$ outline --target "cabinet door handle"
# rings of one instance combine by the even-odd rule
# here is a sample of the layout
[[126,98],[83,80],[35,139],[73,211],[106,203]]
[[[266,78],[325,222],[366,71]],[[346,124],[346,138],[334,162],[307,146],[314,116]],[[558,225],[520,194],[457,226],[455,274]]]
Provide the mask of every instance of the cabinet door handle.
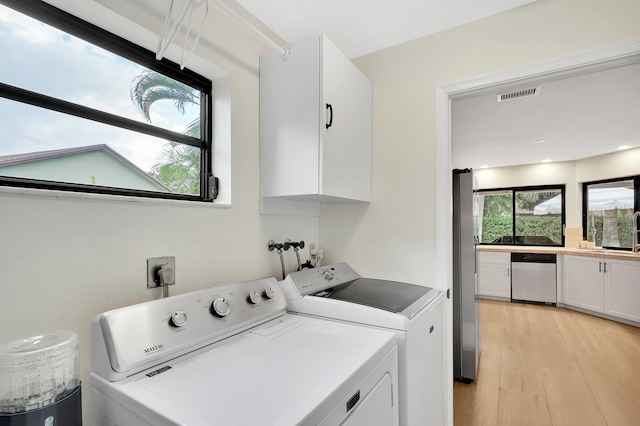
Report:
[[599,272],[602,272],[602,263],[600,260],[599,265]]
[[327,103],[326,106],[326,108],[328,111],[329,122],[326,125],[326,129],[327,129],[332,126],[333,118],[333,110],[332,105]]
[[607,273],[607,263],[605,262],[603,262],[604,266],[604,273]]

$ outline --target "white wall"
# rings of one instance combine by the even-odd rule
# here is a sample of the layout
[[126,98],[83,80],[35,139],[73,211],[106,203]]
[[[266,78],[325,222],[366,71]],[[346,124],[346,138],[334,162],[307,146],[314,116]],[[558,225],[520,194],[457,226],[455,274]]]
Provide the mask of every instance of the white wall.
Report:
[[474,174],[477,178],[478,189],[485,189],[541,185],[566,185],[565,200],[566,227],[580,227],[582,222],[581,215],[581,189],[575,180],[576,162],[566,162],[535,164],[530,165],[474,170]]
[[435,149],[435,90],[439,85],[637,37],[640,33],[635,17],[640,15],[640,3],[635,0],[614,0],[610,2],[595,0],[539,0],[530,4],[449,30],[358,58],[354,62],[373,83],[373,201],[369,206],[353,205],[330,205],[323,208],[320,227],[328,262],[348,259],[360,273],[393,278],[442,288],[446,284],[435,281],[435,251],[435,205],[449,200],[436,200]]
[[582,183],[593,181],[640,175],[640,148],[637,148],[574,161],[495,168],[481,169],[474,170],[474,174],[477,178],[478,189],[487,189],[524,186],[566,184],[566,211],[567,227],[582,227]]
[[[146,258],[160,256],[176,256],[176,285],[169,288],[172,295],[217,284],[270,276],[280,277],[280,265],[277,254],[267,250],[267,240],[282,241],[287,238],[309,242],[319,242],[319,221],[312,217],[260,216],[258,200],[258,108],[258,55],[268,49],[246,32],[213,9],[210,13],[219,35],[214,43],[204,43],[196,53],[203,59],[193,61],[194,69],[212,78],[220,78],[220,68],[228,73],[230,100],[230,144],[216,151],[230,159],[231,179],[223,179],[224,190],[233,194],[233,205],[222,207],[183,202],[142,201],[123,198],[115,200],[105,196],[78,197],[58,194],[0,189],[0,324],[0,340],[55,329],[67,329],[78,332],[80,339],[82,381],[88,390],[90,365],[90,323],[93,316],[106,310],[161,297],[161,289],[146,290]],[[114,16],[91,1],[56,0],[54,4],[74,11],[86,19],[122,34],[128,33],[133,40],[154,50],[156,39],[131,23]],[[288,265],[294,266],[296,256],[289,250],[286,258]],[[83,397],[86,417],[90,392],[85,391]],[[308,250],[303,250],[302,259],[308,258]]]
[[577,162],[576,167],[576,181],[580,183],[585,182],[609,179],[637,175],[640,175],[640,148],[621,151],[606,155],[589,158]]
[[[442,288],[448,287],[450,282],[437,282],[436,276],[449,277],[447,256],[438,256],[439,252],[450,248],[436,244],[436,235],[443,235],[437,229],[447,229],[448,223],[436,223],[436,213],[443,217],[439,206],[451,204],[450,194],[436,198],[437,188],[450,187],[450,174],[436,173],[436,166],[450,170],[450,164],[436,164],[436,94],[441,85],[626,40],[640,36],[640,28],[635,17],[640,16],[640,3],[635,0],[615,0],[608,2],[596,0],[539,0],[528,5],[356,59],[355,63],[373,83],[373,202],[368,206],[324,206],[319,228],[329,262],[346,259],[362,274],[386,277]],[[446,333],[450,348],[452,308],[450,300],[446,309]],[[448,409],[451,414],[452,388],[448,388]]]

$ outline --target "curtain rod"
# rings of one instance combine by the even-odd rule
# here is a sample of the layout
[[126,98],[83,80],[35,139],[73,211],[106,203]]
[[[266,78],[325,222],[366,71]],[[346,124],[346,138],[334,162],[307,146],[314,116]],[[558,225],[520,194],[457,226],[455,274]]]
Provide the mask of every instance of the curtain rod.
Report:
[[251,34],[280,53],[280,55],[284,58],[288,57],[290,49],[282,47],[238,14],[227,5],[218,0],[208,0],[208,2],[217,8],[227,16],[235,21],[246,29]]

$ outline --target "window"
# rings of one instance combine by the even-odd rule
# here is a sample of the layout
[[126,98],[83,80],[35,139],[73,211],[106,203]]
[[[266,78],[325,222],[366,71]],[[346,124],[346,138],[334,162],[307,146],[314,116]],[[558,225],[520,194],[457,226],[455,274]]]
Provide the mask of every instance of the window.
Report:
[[495,243],[503,238],[511,238],[513,234],[513,194],[511,190],[499,190],[495,191],[478,191],[479,212],[482,212],[480,224],[478,232],[480,243]]
[[155,54],[40,1],[1,0],[0,11],[0,48],[5,66],[0,67],[0,185],[212,202],[215,197],[216,181],[211,172],[212,122],[212,82],[167,60],[156,61]]
[[519,188],[508,188],[477,191],[477,210],[481,219],[478,226],[478,242],[484,244],[539,245],[546,246],[560,246],[564,245],[563,231],[565,222],[564,209],[564,195],[565,187],[562,185]]
[[633,242],[633,212],[640,210],[640,176],[585,183],[583,185],[583,238],[594,243],[598,246],[613,249],[631,249]]

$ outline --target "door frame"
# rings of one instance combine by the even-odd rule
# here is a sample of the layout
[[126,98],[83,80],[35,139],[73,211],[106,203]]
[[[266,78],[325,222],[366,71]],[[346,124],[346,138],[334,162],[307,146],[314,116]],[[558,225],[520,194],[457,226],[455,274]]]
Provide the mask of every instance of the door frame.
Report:
[[[436,254],[436,282],[445,283],[445,291],[452,291],[452,203],[451,150],[451,101],[456,98],[495,90],[503,86],[509,86],[526,83],[533,80],[555,79],[633,63],[640,62],[640,37],[621,42],[545,60],[443,84],[436,87],[436,207]],[[445,299],[445,315],[447,375],[447,424],[453,426],[453,304],[451,299]]]

